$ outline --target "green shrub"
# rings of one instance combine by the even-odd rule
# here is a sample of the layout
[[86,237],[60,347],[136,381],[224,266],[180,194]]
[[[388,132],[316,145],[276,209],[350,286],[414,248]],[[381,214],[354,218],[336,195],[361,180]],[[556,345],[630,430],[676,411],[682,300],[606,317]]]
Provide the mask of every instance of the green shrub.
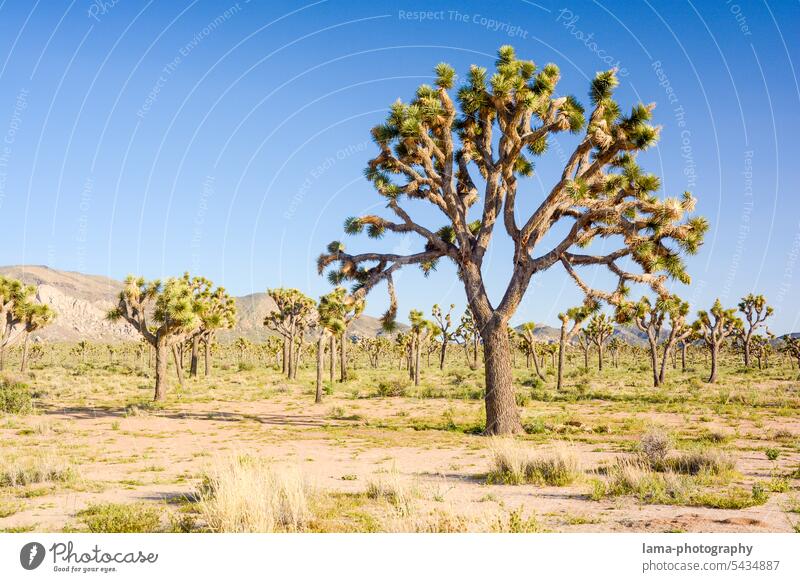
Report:
[[11,414],[30,414],[33,410],[33,401],[30,389],[28,385],[21,382],[16,382],[5,379],[0,379],[0,412]]
[[156,507],[143,503],[127,504],[105,503],[92,505],[81,511],[77,515],[80,521],[85,524],[92,533],[147,533],[160,531],[160,513]]
[[379,381],[377,388],[377,395],[380,397],[405,397],[408,385],[407,381],[397,380],[390,380],[388,381]]

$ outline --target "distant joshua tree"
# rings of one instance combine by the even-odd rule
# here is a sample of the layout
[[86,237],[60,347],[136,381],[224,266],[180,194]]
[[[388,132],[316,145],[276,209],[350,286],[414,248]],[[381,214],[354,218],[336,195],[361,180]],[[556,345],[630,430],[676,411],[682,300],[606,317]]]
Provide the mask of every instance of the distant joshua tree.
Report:
[[599,314],[592,317],[583,332],[587,339],[591,341],[596,347],[598,351],[598,370],[603,371],[603,362],[604,348],[607,341],[614,332],[614,327],[612,321],[604,314]]
[[[599,303],[590,300],[581,306],[571,308],[558,316],[561,323],[559,341],[557,375],[557,390],[561,390],[563,382],[563,372],[566,347],[573,337],[578,333],[588,317],[599,309]],[[588,368],[588,357],[585,353],[585,364]]]
[[[199,294],[202,287],[201,280],[197,278],[191,278],[187,272],[183,277],[166,279],[163,283],[159,280],[147,281],[141,277],[128,276],[125,280],[123,290],[119,293],[118,307],[108,312],[107,317],[113,321],[123,319],[130,323],[156,351],[156,379],[154,401],[164,400],[168,385],[167,370],[169,350],[172,350],[180,379],[182,370],[181,364],[176,348],[199,329],[202,324]],[[149,327],[151,313],[154,324],[153,328]]]
[[[435,86],[421,85],[411,103],[393,103],[386,121],[371,132],[380,151],[369,163],[366,174],[392,214],[391,220],[374,214],[348,218],[344,229],[349,235],[366,231],[377,240],[387,232],[418,235],[421,248],[408,254],[374,251],[349,255],[340,241],[331,242],[317,261],[320,273],[336,263],[334,279],[355,281],[355,293],[365,295],[379,284],[386,283],[391,302],[383,323],[390,328],[398,312],[393,275],[408,265],[419,267],[427,276],[443,257],[454,262],[484,347],[486,434],[506,434],[523,432],[515,397],[507,326],[535,275],[559,264],[587,297],[614,304],[623,297],[629,283],[645,284],[659,292],[669,276],[689,282],[680,254],[696,252],[708,227],[704,218],[683,219],[694,209],[695,199],[686,192],[681,199],[658,199],[654,193],[660,188],[659,178],[641,171],[634,157],[657,142],[659,129],[649,124],[653,105],[636,105],[626,116],[612,97],[618,83],[615,70],[598,73],[591,83],[592,111],[587,116],[575,97],[558,94],[559,68],[550,63],[538,70],[533,62],[519,59],[511,46],[502,46],[491,76],[483,67],[472,66],[454,101],[449,92],[455,85],[455,70],[445,63],[437,64]],[[516,205],[518,191],[530,207],[531,198],[525,178],[534,174],[534,159],[544,154],[553,135],[567,131],[580,134],[575,150],[568,154],[562,174],[542,200],[533,201],[532,211],[523,215]],[[490,300],[482,268],[495,228],[499,223],[513,243],[512,274],[499,302]],[[619,281],[611,293],[591,288],[576,270],[597,266],[607,268]],[[445,218],[443,226],[427,226],[400,204],[406,199],[429,202]],[[621,243],[605,255],[582,252],[596,237]],[[552,247],[540,248],[555,237]]]
[[478,365],[479,346],[481,340],[479,331],[469,308],[466,308],[460,319],[460,323],[455,332],[455,338],[461,342],[464,348],[468,366],[473,370],[477,369]]
[[264,320],[264,326],[278,333],[283,339],[283,371],[290,380],[296,378],[296,370],[299,348],[307,328],[313,324],[315,302],[297,289],[278,288],[268,290],[268,295],[276,302],[276,310],[268,314]]
[[750,363],[751,347],[753,335],[760,328],[765,326],[766,319],[773,315],[774,311],[772,307],[767,305],[764,295],[755,295],[751,293],[744,297],[738,305],[738,310],[744,315],[744,325],[742,329],[738,334],[741,341],[745,367],[749,367]]
[[537,359],[536,344],[534,333],[536,326],[534,322],[528,322],[520,325],[523,351],[526,356],[526,367],[530,367],[531,360],[533,361],[536,374],[542,380],[546,379],[542,373]]
[[443,371],[444,368],[447,348],[449,343],[453,340],[456,334],[456,330],[451,330],[453,325],[452,318],[452,312],[456,305],[451,304],[447,312],[443,312],[439,305],[435,304],[432,309],[432,314],[441,344],[439,368]]
[[56,316],[55,312],[47,305],[28,303],[20,306],[20,317],[23,328],[24,338],[22,353],[21,372],[26,371],[28,364],[29,342],[30,334],[35,331],[49,325]]
[[198,374],[199,344],[203,343],[204,353],[204,376],[209,378],[211,370],[210,360],[211,346],[218,331],[222,329],[231,329],[236,325],[237,311],[236,302],[223,287],[213,288],[213,283],[203,278],[201,290],[198,294],[199,314],[201,321],[200,328],[191,336],[191,348],[190,375],[195,378]]
[[[619,306],[616,313],[617,320],[621,323],[633,323],[638,329],[646,334],[649,348],[654,387],[658,387],[664,382],[666,370],[666,363],[676,343],[688,340],[694,332],[692,327],[685,321],[689,311],[689,304],[673,294],[663,297],[659,297],[653,301],[646,297],[641,298],[637,303],[624,303]],[[670,330],[665,340],[662,336],[668,319],[670,323]],[[661,357],[659,359],[659,347],[663,340]],[[683,366],[685,371],[685,355],[682,354]]]
[[[327,337],[335,337],[344,333],[346,327],[345,318],[348,310],[344,300],[347,291],[343,288],[337,289],[321,297],[317,309],[317,332],[318,330],[316,388],[315,403],[322,403],[322,382],[324,363],[325,341]],[[331,384],[333,380],[333,362],[335,358],[334,345],[331,343]]]
[[737,317],[735,309],[724,309],[718,298],[709,311],[702,310],[698,312],[698,318],[694,324],[694,329],[703,340],[709,350],[711,358],[711,370],[707,382],[715,384],[718,374],[718,363],[720,348],[728,337],[741,332],[743,325],[742,320]]
[[422,311],[416,310],[411,310],[409,317],[411,328],[409,332],[411,343],[410,347],[412,356],[410,374],[416,387],[420,382],[420,357],[423,343],[436,331],[433,323],[425,319]]
[[5,350],[8,344],[15,340],[18,335],[14,333],[23,320],[27,306],[31,303],[31,299],[35,292],[35,287],[25,285],[16,279],[8,278],[0,275],[0,370],[4,370],[5,360]]

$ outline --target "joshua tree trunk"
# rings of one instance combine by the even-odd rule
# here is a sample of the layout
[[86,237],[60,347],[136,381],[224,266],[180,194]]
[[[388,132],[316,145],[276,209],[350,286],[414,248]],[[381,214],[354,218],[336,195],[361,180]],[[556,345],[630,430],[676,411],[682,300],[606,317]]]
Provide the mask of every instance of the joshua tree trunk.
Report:
[[[537,357],[535,353],[534,352],[532,358],[534,365],[536,374],[541,380],[545,380],[545,379],[544,375],[543,375],[540,370],[540,366]],[[529,364],[528,367],[530,367]]]
[[5,364],[5,345],[0,345],[0,371],[4,370]]
[[198,369],[198,358],[199,336],[195,335],[192,339],[191,351],[190,372],[190,377],[197,377]]
[[484,345],[485,371],[485,384],[486,434],[513,434],[523,432],[516,403],[513,385],[513,376],[511,364],[511,348],[505,321],[498,323],[494,319],[486,325],[481,326],[481,334]]
[[420,370],[421,348],[421,342],[417,341],[415,344],[414,369],[414,385],[418,387],[420,380]]
[[29,338],[30,334],[26,332],[25,336],[23,346],[21,367],[21,371],[24,372],[27,370],[28,358]]
[[650,353],[651,365],[653,376],[653,387],[660,387],[660,379],[658,362],[657,347],[656,340],[653,339],[653,337],[649,337],[649,345]]
[[175,364],[176,368],[176,372],[178,379],[180,387],[183,388],[184,384],[183,370],[182,357],[182,347],[177,344],[173,344],[172,349]]
[[324,342],[325,338],[323,333],[320,333],[317,344],[317,360],[316,383],[316,388],[315,403],[322,403],[322,385],[323,379],[324,357]]
[[348,380],[347,367],[347,357],[346,346],[347,342],[346,337],[346,328],[342,335],[339,351],[340,351],[340,382],[344,383]]
[[711,367],[710,375],[708,381],[710,383],[715,383],[717,379],[717,368],[718,354],[719,348],[715,345],[710,347]]
[[288,340],[284,336],[282,344],[282,360],[281,364],[282,368],[282,374],[288,375],[289,371],[288,360],[289,362],[288,353]]
[[329,379],[332,386],[335,380],[336,362],[336,356],[337,352],[336,345],[336,336],[333,334],[331,334],[330,339],[330,360]]
[[601,373],[603,369],[603,347],[602,343],[598,343],[597,347],[598,349],[598,369]]
[[750,350],[751,338],[750,333],[745,333],[742,339],[743,345],[743,350],[744,364],[745,368],[750,368]]
[[681,368],[683,373],[687,372],[686,371],[686,357],[687,345],[685,341],[681,343]]
[[162,401],[165,397],[168,384],[167,371],[168,346],[166,340],[162,338],[158,338],[155,348],[156,362],[156,379],[154,401]]
[[445,340],[443,340],[440,355],[440,370],[443,370],[445,362],[447,345],[448,342]]
[[211,372],[210,361],[210,338],[206,338],[204,342],[204,359],[205,373],[205,377],[209,377]]
[[567,333],[566,328],[566,323],[562,323],[559,340],[558,360],[557,371],[557,390],[561,390],[562,386],[565,350]]

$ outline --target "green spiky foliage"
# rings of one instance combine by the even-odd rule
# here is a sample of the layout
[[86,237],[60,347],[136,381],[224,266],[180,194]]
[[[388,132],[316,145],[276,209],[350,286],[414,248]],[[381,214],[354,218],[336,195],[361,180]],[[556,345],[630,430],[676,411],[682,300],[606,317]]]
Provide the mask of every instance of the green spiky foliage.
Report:
[[[403,267],[416,266],[427,276],[435,271],[442,258],[454,262],[483,340],[485,356],[487,434],[520,432],[521,428],[510,371],[511,349],[505,329],[535,275],[558,264],[587,296],[612,303],[622,301],[631,283],[645,284],[662,294],[668,278],[689,282],[682,255],[696,252],[708,227],[704,218],[690,217],[696,201],[688,192],[676,198],[658,197],[659,179],[638,167],[637,154],[656,143],[660,129],[650,124],[653,105],[638,104],[625,114],[612,96],[618,80],[614,71],[599,72],[590,85],[591,110],[587,113],[575,97],[558,95],[559,68],[551,63],[539,68],[531,61],[519,58],[510,45],[499,49],[493,72],[472,65],[459,89],[454,90],[455,71],[442,63],[436,67],[436,84],[420,86],[411,101],[393,103],[385,121],[371,130],[379,154],[369,161],[365,174],[387,206],[390,218],[371,214],[347,218],[344,231],[351,235],[366,232],[376,250],[387,233],[416,235],[420,247],[407,254],[373,250],[351,255],[340,241],[334,241],[318,259],[319,272],[328,271],[332,282],[352,281],[355,293],[364,294],[385,281],[391,302],[383,320],[390,326],[398,310],[393,275]],[[552,136],[562,132],[576,133],[578,144],[566,160],[563,173],[542,199],[530,204],[535,210],[518,220],[517,195],[530,197],[540,187],[525,179],[535,174],[535,160],[547,153]],[[512,275],[499,303],[491,302],[484,285],[483,262],[498,223],[513,242]],[[590,287],[578,271],[597,265],[606,268],[618,279],[615,289],[603,290]],[[444,218],[444,224],[425,224],[408,211],[407,200],[430,203]],[[599,254],[583,251],[599,238],[610,251]],[[552,231],[563,233],[551,246],[544,246]]]
[[742,349],[745,367],[750,367],[750,362],[751,347],[753,339],[760,328],[766,328],[766,320],[773,315],[774,311],[772,307],[768,305],[764,295],[756,295],[751,293],[741,299],[738,305],[738,311],[743,314],[744,325],[742,329],[739,333],[739,340],[742,345]]
[[237,308],[235,300],[228,294],[225,288],[221,287],[214,288],[212,282],[204,278],[196,278],[194,283],[197,287],[197,296],[200,308],[199,313],[201,324],[196,332],[191,338],[191,367],[190,372],[192,376],[197,376],[198,358],[198,350],[200,342],[204,345],[205,377],[210,376],[211,368],[210,362],[211,352],[210,347],[214,342],[217,332],[221,330],[234,328],[237,320]]
[[720,349],[728,337],[741,333],[743,326],[743,321],[736,316],[736,308],[725,309],[717,298],[709,311],[704,310],[698,311],[697,318],[693,325],[695,332],[705,343],[711,354],[711,370],[707,382],[712,383],[716,382],[718,374],[718,362]]
[[454,340],[457,331],[453,328],[452,313],[455,308],[455,304],[450,304],[448,311],[445,312],[438,304],[434,304],[432,308],[432,315],[436,328],[436,333],[440,343],[440,370],[444,370],[447,349],[448,345]]
[[[676,343],[688,340],[693,334],[695,330],[686,322],[689,311],[689,304],[676,295],[659,296],[654,301],[647,297],[643,297],[637,302],[624,302],[618,305],[615,313],[616,319],[619,323],[633,325],[646,334],[650,353],[650,360],[654,387],[660,386],[664,381],[666,373],[666,364]],[[669,331],[665,328],[669,320]]]
[[107,312],[107,318],[112,321],[125,320],[156,350],[156,382],[154,401],[164,400],[168,386],[167,369],[168,350],[173,350],[178,377],[182,380],[181,365],[175,350],[200,329],[203,323],[202,315],[203,311],[202,292],[208,282],[204,278],[192,277],[186,272],[182,277],[172,277],[165,281],[157,280],[148,281],[144,278],[130,275],[125,279],[123,289],[119,293],[117,307]]
[[268,295],[272,298],[276,305],[276,309],[267,315],[264,320],[264,325],[269,329],[279,334],[283,340],[283,371],[290,380],[296,378],[297,364],[301,345],[304,340],[306,330],[314,324],[316,303],[312,299],[297,289],[289,288],[277,288],[267,290]]
[[26,306],[30,304],[32,297],[35,293],[35,287],[24,284],[18,280],[0,275],[0,370],[4,369],[5,361],[5,348],[18,336],[25,312]]

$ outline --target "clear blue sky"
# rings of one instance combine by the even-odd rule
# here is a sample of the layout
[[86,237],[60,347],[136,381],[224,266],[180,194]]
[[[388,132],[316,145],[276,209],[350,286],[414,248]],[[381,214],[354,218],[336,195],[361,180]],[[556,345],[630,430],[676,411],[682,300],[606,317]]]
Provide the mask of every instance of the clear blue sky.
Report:
[[[130,272],[158,278],[191,269],[242,295],[275,286],[296,286],[316,297],[329,288],[316,274],[313,261],[327,242],[340,238],[344,217],[380,208],[380,201],[361,174],[374,149],[368,134],[396,98],[410,98],[438,61],[451,62],[462,75],[471,62],[490,67],[498,46],[513,43],[521,57],[562,67],[561,91],[586,99],[589,77],[613,64],[620,67],[619,101],[627,108],[638,100],[658,102],[654,120],[663,127],[661,144],[641,158],[644,166],[662,176],[665,196],[691,189],[712,226],[701,253],[690,261],[693,286],[679,291],[699,309],[718,296],[731,305],[749,291],[764,292],[776,308],[775,332],[800,331],[800,203],[798,179],[800,5],[796,2],[572,2],[475,2],[322,1],[318,2],[145,2],[129,0],[0,1],[0,264],[39,264],[120,278]],[[414,271],[397,279],[401,313],[436,302],[463,306],[463,291],[451,267],[444,265],[426,282]],[[514,320],[555,323],[555,315],[580,297],[556,268],[535,280]],[[563,137],[537,167],[539,174],[525,185],[527,205],[532,208],[559,168],[558,148],[568,152],[573,142]],[[501,231],[486,269],[494,295],[505,286],[510,250]],[[414,250],[417,240],[386,239],[382,248]],[[371,297],[368,313],[381,314],[386,301],[379,289]],[[366,249],[368,241],[346,239],[349,249]],[[435,215],[415,206],[423,221]],[[433,11],[423,21],[414,11]]]

